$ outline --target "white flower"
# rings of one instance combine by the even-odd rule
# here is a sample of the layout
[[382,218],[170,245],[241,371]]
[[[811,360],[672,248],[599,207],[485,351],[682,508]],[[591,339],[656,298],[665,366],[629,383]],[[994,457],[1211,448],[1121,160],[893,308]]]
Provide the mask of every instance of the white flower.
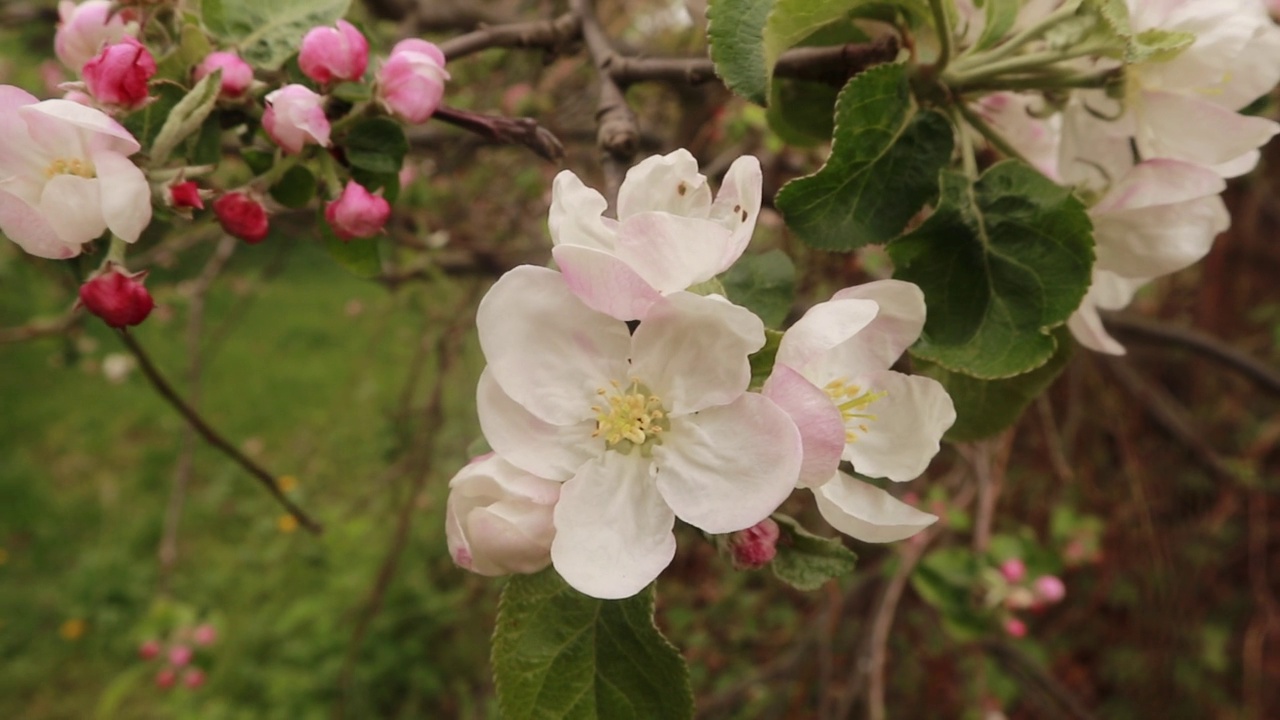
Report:
[[560,484],[531,474],[512,465],[494,453],[473,459],[450,480],[446,519],[446,531],[450,555],[458,565],[481,575],[494,576],[516,573],[534,573],[550,564],[550,548],[554,532],[552,513],[560,491]]
[[108,229],[126,242],[134,242],[152,218],[150,190],[142,171],[127,158],[141,147],[128,131],[100,111],[66,100],[55,99],[38,102],[35,97],[13,86],[0,86],[0,191],[0,230],[30,254],[59,260],[79,255],[82,246]]
[[774,370],[762,391],[790,414],[802,433],[804,460],[799,484],[814,491],[820,512],[836,529],[866,542],[889,542],[911,536],[938,519],[893,498],[889,493],[836,471],[841,459],[848,460],[859,474],[902,482],[918,477],[939,449],[940,437],[955,421],[954,405],[943,387],[931,378],[905,375],[888,369],[921,334],[926,311],[923,295],[916,285],[896,280],[883,280],[841,290],[831,300],[814,306],[782,337]]
[[1153,278],[1126,278],[1112,272],[1095,268],[1091,286],[1080,306],[1068,321],[1068,327],[1075,339],[1087,348],[1099,352],[1115,355],[1125,355],[1125,348],[1107,333],[1099,317],[1098,310],[1120,310],[1128,305],[1139,288]]
[[763,324],[754,314],[721,299],[678,292],[656,301],[632,335],[625,323],[590,309],[573,295],[559,272],[524,265],[503,275],[480,304],[477,321],[481,347],[489,364],[480,379],[477,401],[482,431],[497,454],[534,475],[564,482],[554,513],[553,565],[570,585],[596,598],[630,597],[651,582],[672,559],[676,544],[671,530],[676,517],[712,534],[747,529],[769,515],[795,487],[801,463],[800,436],[787,414],[762,395],[746,392],[750,379],[748,355],[764,345]]
[[565,170],[555,177],[549,223],[555,260],[572,290],[590,307],[621,320],[642,319],[658,297],[687,289],[725,271],[739,258],[749,242],[760,211],[762,175],[758,159],[748,155],[733,162],[714,201],[706,178],[698,172],[697,160],[683,148],[664,156],[653,156],[630,168],[619,190],[616,220],[601,216],[608,204],[598,192],[586,187],[574,173]]

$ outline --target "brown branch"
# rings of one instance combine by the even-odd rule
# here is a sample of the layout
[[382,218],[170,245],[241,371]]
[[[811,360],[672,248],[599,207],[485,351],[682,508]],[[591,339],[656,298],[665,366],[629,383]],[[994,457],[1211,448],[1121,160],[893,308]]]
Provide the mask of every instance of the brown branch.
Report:
[[550,20],[514,23],[484,27],[476,31],[449,39],[438,45],[449,62],[486,50],[497,48],[522,48],[543,49],[556,54],[581,38],[581,24],[577,13],[570,12]]
[[433,117],[488,139],[508,144],[517,144],[525,146],[541,157],[552,162],[558,162],[563,158],[564,152],[563,146],[553,133],[540,125],[534,119],[526,117],[511,117],[482,114],[441,106],[436,111]]
[[611,66],[620,58],[603,31],[590,0],[570,0],[570,7],[581,19],[581,31],[599,76],[599,95],[595,117],[597,124],[597,143],[602,152],[602,162],[608,191],[605,195],[611,212],[616,204],[617,194],[626,172],[638,148],[640,135],[636,117],[626,101],[625,93],[611,74]]
[[78,305],[60,317],[49,319],[40,319],[31,321],[23,325],[9,328],[0,328],[0,344],[19,342],[62,334],[75,325],[83,316],[82,308]]
[[161,396],[211,445],[239,465],[261,483],[278,503],[305,528],[317,536],[323,532],[323,527],[283,494],[277,483],[274,475],[245,455],[215,430],[189,405],[183,400],[156,367],[146,352],[132,335],[126,329],[121,329],[118,334],[127,348],[134,356],[144,374]]
[[1103,318],[1109,330],[1139,339],[1174,345],[1187,349],[1231,367],[1274,393],[1280,394],[1280,371],[1260,360],[1225,343],[1221,340],[1201,331],[1171,325],[1126,314],[1104,314]]

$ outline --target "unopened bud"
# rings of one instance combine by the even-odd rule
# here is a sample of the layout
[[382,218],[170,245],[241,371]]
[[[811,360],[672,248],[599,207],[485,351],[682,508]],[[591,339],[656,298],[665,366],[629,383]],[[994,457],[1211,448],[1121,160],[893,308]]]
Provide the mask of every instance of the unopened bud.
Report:
[[206,676],[204,671],[198,668],[193,667],[184,672],[182,679],[184,686],[192,690],[197,689],[205,684]]
[[213,210],[222,228],[229,234],[251,244],[256,244],[265,239],[269,231],[269,222],[265,209],[260,202],[242,192],[230,192],[222,195],[213,204]]
[[1021,619],[1015,618],[1009,618],[1004,623],[1004,629],[1007,634],[1015,638],[1024,638],[1027,634],[1027,626]]
[[752,527],[733,533],[730,539],[730,546],[735,567],[739,569],[758,569],[768,564],[776,555],[776,548],[780,533],[779,527],[773,519],[766,518]]
[[425,122],[437,110],[443,95],[445,82],[451,77],[444,67],[446,58],[436,45],[421,39],[411,38],[397,43],[377,74],[376,95],[381,104],[392,114],[407,122],[416,124]]
[[54,40],[55,51],[59,59],[71,70],[80,71],[90,59],[99,54],[104,45],[121,42],[125,37],[136,35],[138,28],[137,22],[130,22],[130,16],[124,12],[113,13],[111,0],[90,0],[77,4],[71,0],[63,0],[58,7],[60,19]]
[[157,70],[156,62],[150,51],[133,37],[125,37],[119,42],[108,46],[85,64],[82,71],[86,87],[91,95],[100,103],[129,110],[134,110],[146,104],[149,98],[148,83]]
[[1065,597],[1066,591],[1064,582],[1058,577],[1051,575],[1046,575],[1037,578],[1033,583],[1032,589],[1038,601],[1046,605],[1058,603]]
[[141,660],[150,660],[156,657],[160,654],[161,648],[160,642],[154,639],[150,639],[141,643],[138,649],[138,655]]
[[325,218],[337,236],[343,240],[373,237],[381,232],[390,215],[390,205],[382,196],[371,193],[356,181],[348,181],[341,195],[335,200],[327,203],[325,210]]
[[168,657],[170,664],[176,667],[183,667],[190,663],[193,656],[193,651],[189,646],[183,645],[176,645],[170,649]]
[[146,275],[145,271],[134,274],[128,273],[118,266],[110,263],[106,269],[83,284],[79,291],[80,303],[93,314],[99,317],[111,327],[122,328],[139,324],[145,320],[154,308],[154,301],[142,282]]
[[168,689],[173,687],[177,677],[177,673],[175,669],[171,667],[165,667],[158,672],[155,678],[155,684],[162,689]]
[[198,186],[193,180],[176,183],[169,188],[171,205],[175,208],[184,209],[204,209],[204,204]]
[[287,153],[295,154],[300,152],[305,145],[314,144],[326,147],[330,145],[331,126],[324,112],[323,97],[303,85],[290,84],[267,94],[264,99],[266,106],[262,119],[262,126],[272,140]]
[[308,31],[303,39],[298,59],[299,67],[306,76],[319,83],[326,84],[336,80],[355,81],[362,77],[367,67],[369,47],[367,40],[354,26],[344,20],[338,20],[336,27],[315,27]]
[[1011,558],[1006,560],[999,566],[999,570],[1002,576],[1010,583],[1018,583],[1022,581],[1026,575],[1026,567],[1024,562],[1019,558]]
[[222,70],[221,78],[220,93],[221,98],[232,99],[239,98],[248,90],[253,80],[253,70],[251,66],[239,57],[236,53],[227,51],[218,51],[209,54],[195,69],[194,78],[197,82],[218,69]]
[[215,643],[217,639],[217,633],[216,628],[212,625],[207,623],[196,627],[193,633],[193,639],[196,644],[202,646],[209,646]]

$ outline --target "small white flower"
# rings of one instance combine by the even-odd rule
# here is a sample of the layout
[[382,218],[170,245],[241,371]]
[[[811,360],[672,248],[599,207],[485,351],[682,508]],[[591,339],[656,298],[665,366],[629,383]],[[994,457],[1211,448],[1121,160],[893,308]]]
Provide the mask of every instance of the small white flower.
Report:
[[446,531],[450,555],[459,566],[486,576],[536,572],[550,564],[550,546],[555,532],[552,523],[553,508],[559,496],[561,484],[529,474],[492,453],[474,459],[450,480],[446,519]]

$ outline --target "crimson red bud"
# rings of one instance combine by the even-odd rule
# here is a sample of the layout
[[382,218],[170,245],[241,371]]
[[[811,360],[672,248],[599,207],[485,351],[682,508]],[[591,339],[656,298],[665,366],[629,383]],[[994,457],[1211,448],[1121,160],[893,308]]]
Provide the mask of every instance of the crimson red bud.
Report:
[[93,314],[101,318],[111,327],[121,328],[141,324],[155,307],[153,299],[143,284],[146,272],[131,274],[114,265],[109,265],[107,269],[84,283],[79,290],[80,302]]
[[189,208],[204,209],[203,201],[200,195],[198,185],[193,181],[184,181],[170,186],[170,194],[173,207],[178,208]]
[[213,210],[224,230],[229,234],[252,244],[260,243],[269,233],[269,223],[267,214],[262,204],[242,192],[230,192],[222,195],[213,203]]

